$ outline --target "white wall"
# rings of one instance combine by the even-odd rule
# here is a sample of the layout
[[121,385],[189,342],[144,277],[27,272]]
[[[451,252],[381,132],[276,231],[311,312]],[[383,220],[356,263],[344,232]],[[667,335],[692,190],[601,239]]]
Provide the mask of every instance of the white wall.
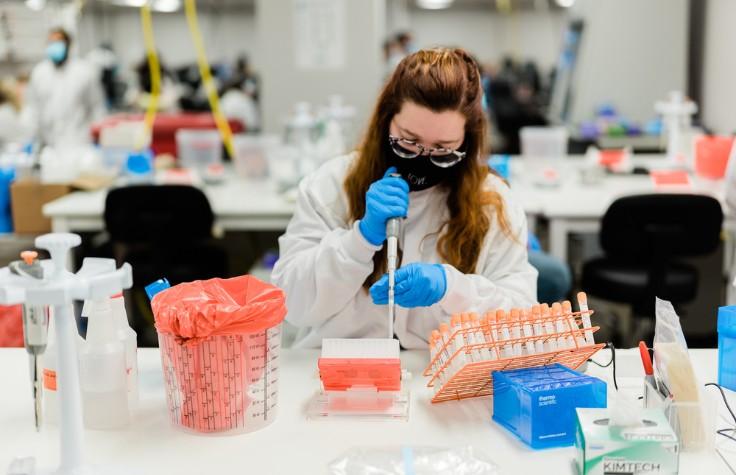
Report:
[[596,107],[605,101],[616,106],[621,113],[630,119],[642,122],[654,117],[654,101],[667,98],[669,90],[686,91],[687,77],[688,13],[689,0],[579,0],[572,12],[584,20],[585,24],[575,81],[575,87],[571,120],[577,122],[593,118]]
[[256,8],[260,64],[263,91],[261,96],[264,115],[264,129],[270,132],[280,132],[283,128],[283,122],[290,114],[296,102],[305,101],[315,104],[325,104],[331,94],[341,94],[357,111],[356,125],[361,132],[375,102],[381,84],[384,67],[381,46],[385,33],[385,0],[343,0],[346,14],[345,65],[336,70],[309,70],[299,69],[296,63],[294,41],[294,1],[256,0]]
[[703,123],[717,133],[733,133],[736,129],[736,55],[732,52],[736,43],[736,30],[733,23],[736,18],[736,0],[709,0],[706,9],[705,40],[705,47],[703,73],[702,116]]
[[[110,42],[124,65],[128,66],[140,62],[144,56],[144,50],[139,11],[135,9],[115,9],[114,11],[89,13],[84,15],[79,28],[80,41],[85,52],[104,41]],[[241,53],[246,53],[252,57],[257,49],[256,45],[255,18],[251,10],[225,10],[218,12],[205,10],[198,13],[200,27],[210,62],[232,61]],[[176,13],[156,13],[153,17],[154,31],[157,47],[166,66],[174,66],[194,62],[196,58],[184,12]]]
[[410,26],[418,47],[445,46],[460,46],[470,51],[482,62],[492,62],[497,64],[503,56],[510,55],[518,60],[534,60],[545,70],[550,69],[556,62],[560,49],[563,29],[567,22],[566,14],[560,10],[542,11],[522,11],[506,15],[494,11],[490,1],[487,8],[454,8],[440,11],[414,9],[410,10]]

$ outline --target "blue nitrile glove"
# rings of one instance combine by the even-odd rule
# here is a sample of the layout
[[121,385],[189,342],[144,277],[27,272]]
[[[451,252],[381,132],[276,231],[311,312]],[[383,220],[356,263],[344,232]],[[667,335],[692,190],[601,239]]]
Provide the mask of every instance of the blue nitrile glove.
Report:
[[[412,263],[396,270],[395,277],[395,303],[402,307],[409,308],[430,306],[440,301],[445,295],[447,288],[447,281],[444,267],[440,264]],[[370,287],[370,292],[375,305],[386,305],[388,301],[388,275],[386,274]]]
[[402,218],[407,215],[409,202],[409,186],[403,178],[388,176],[392,173],[396,173],[396,167],[390,167],[383,178],[371,184],[366,194],[366,209],[364,217],[359,221],[359,229],[366,240],[370,243],[377,246],[382,244],[386,239],[386,222],[391,218]]

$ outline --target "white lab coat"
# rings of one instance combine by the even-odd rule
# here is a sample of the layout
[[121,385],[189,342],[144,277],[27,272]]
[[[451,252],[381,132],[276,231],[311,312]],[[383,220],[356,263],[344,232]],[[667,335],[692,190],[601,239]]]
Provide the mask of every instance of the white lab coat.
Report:
[[[387,337],[387,306],[376,306],[361,285],[373,270],[373,254],[381,248],[368,243],[358,229],[357,222],[350,226],[348,215],[348,205],[343,183],[351,162],[358,156],[351,154],[330,161],[300,182],[296,211],[284,235],[279,239],[280,257],[272,272],[272,281],[285,291],[288,311],[287,321],[300,329],[294,347],[318,347],[324,337]],[[526,218],[522,208],[512,197],[510,189],[498,177],[490,176],[486,185],[499,192],[505,200],[507,217],[518,242],[506,237],[494,219],[482,246],[475,274],[464,274],[446,263],[447,291],[441,301],[430,307],[407,309],[397,306],[394,331],[404,348],[426,348],[428,335],[454,313],[528,306],[536,302],[536,270],[528,263]],[[417,192],[411,192],[408,216],[403,222],[399,244],[403,252],[402,266],[413,262],[436,263],[442,262],[436,250],[438,230],[447,217],[446,192],[436,187]]]
[[256,130],[260,130],[260,116],[255,102],[251,96],[242,91],[231,89],[224,94],[220,100],[221,108],[225,116],[231,119],[239,120],[248,131]]
[[16,110],[14,106],[6,102],[0,106],[0,144],[8,144],[13,143],[22,144],[28,141],[29,137],[29,132],[21,119],[20,113]]
[[103,117],[106,111],[99,75],[94,67],[82,60],[70,58],[63,66],[57,67],[49,60],[44,60],[33,69],[24,99],[23,119],[35,138],[45,144],[53,146],[87,144],[91,142],[90,126],[95,121]]

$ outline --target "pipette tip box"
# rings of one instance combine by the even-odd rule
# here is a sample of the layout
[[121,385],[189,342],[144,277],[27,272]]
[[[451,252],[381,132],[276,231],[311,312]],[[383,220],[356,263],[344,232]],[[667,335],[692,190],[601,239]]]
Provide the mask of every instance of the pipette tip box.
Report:
[[573,445],[575,441],[576,418],[575,409],[579,407],[605,408],[607,404],[606,383],[599,379],[579,373],[560,364],[505,371],[496,371],[492,372],[493,388],[493,420],[507,429],[533,449],[540,449]]
[[397,419],[408,419],[409,399],[408,391],[403,389],[401,384],[402,374],[398,339],[324,339],[321,356],[318,361],[321,390],[313,400],[308,411],[310,418],[337,417],[359,417]]
[[321,357],[318,361],[319,372],[323,387],[327,391],[341,391],[359,387],[374,387],[379,391],[398,391],[401,387],[401,366],[399,356],[399,341],[394,339],[324,339]]

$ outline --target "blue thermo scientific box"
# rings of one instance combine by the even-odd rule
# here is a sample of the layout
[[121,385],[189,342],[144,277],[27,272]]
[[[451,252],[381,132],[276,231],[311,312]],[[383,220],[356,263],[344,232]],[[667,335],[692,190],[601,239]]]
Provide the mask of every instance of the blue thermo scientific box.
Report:
[[605,408],[607,404],[607,392],[606,383],[599,379],[579,373],[560,364],[555,365],[493,372],[493,420],[509,430],[525,443],[534,449],[540,449],[573,445],[575,441],[576,421],[575,409],[580,407],[585,408]]
[[736,306],[725,306],[719,308],[717,321],[718,341],[718,356],[719,360],[718,377],[718,381],[720,385],[733,391],[736,391]]

